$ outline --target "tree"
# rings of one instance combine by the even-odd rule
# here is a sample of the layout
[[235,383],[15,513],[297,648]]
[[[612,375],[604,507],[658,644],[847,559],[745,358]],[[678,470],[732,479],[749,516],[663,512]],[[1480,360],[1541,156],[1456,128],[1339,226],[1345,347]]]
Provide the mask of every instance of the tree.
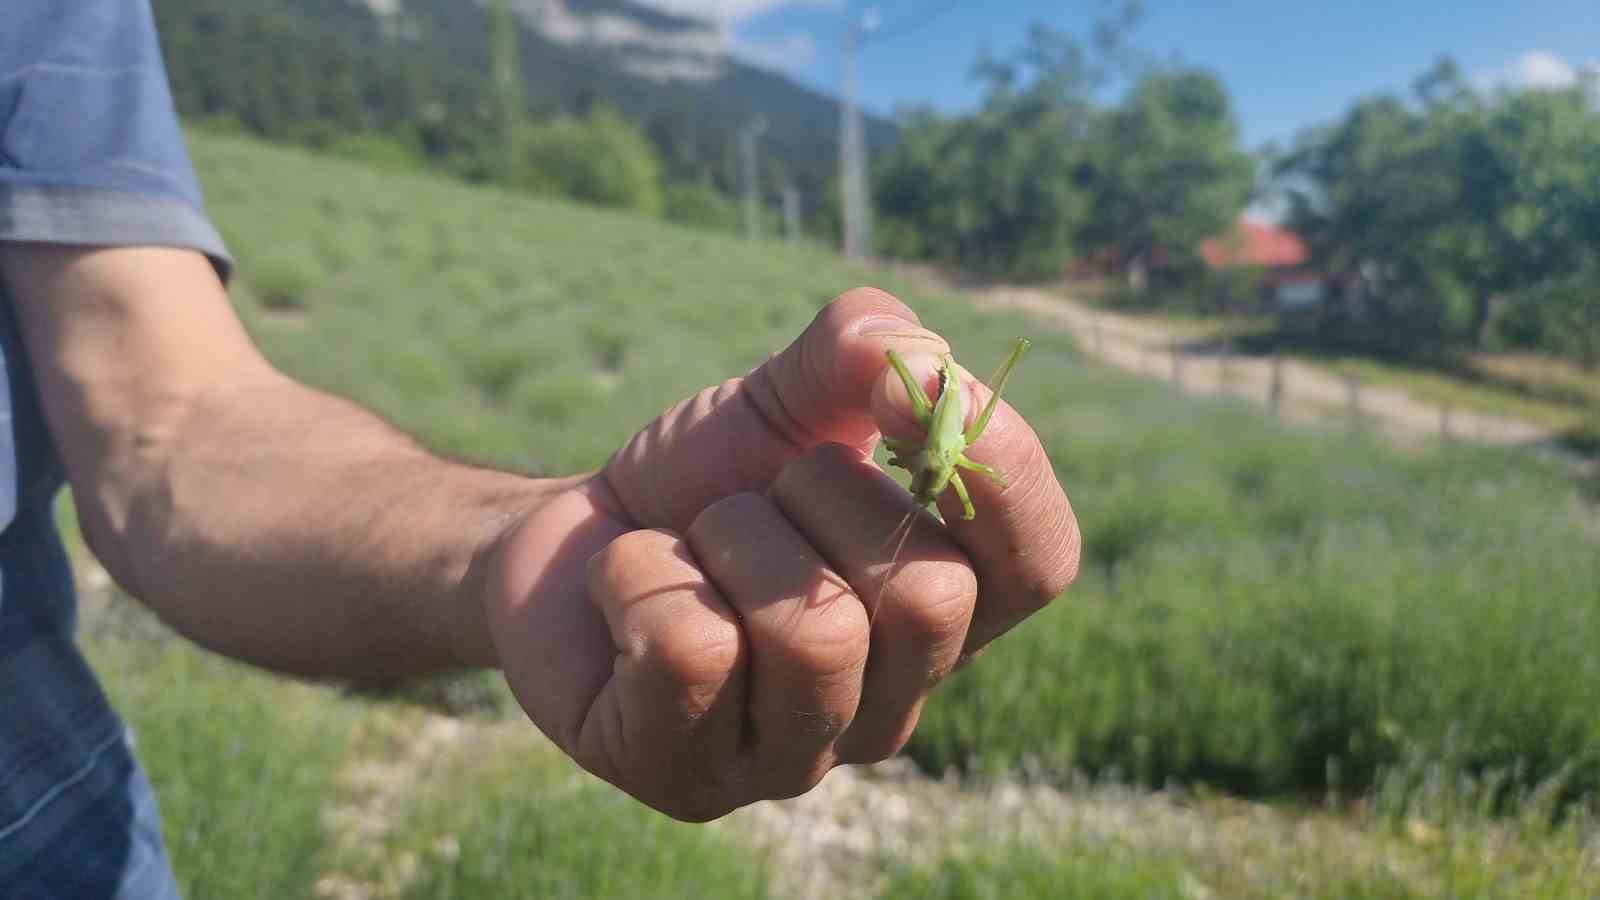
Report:
[[601,205],[631,209],[651,215],[659,215],[663,208],[660,164],[652,147],[642,134],[608,106],[598,105],[584,118],[564,117],[530,126],[526,143],[525,165],[517,176],[517,183],[534,190],[555,193]]
[[1336,123],[1304,133],[1278,170],[1294,184],[1291,223],[1309,240],[1320,263],[1344,284],[1358,286],[1374,335],[1414,349],[1419,343],[1484,347],[1505,337],[1589,356],[1590,338],[1571,341],[1571,329],[1592,329],[1594,259],[1600,248],[1600,189],[1592,175],[1600,163],[1600,113],[1592,86],[1580,85],[1560,90],[1502,91],[1488,96],[1474,90],[1451,61],[1442,60],[1416,81],[1412,105],[1390,96],[1362,101]]
[[1202,240],[1224,230],[1239,216],[1251,193],[1255,176],[1255,161],[1238,144],[1238,133],[1226,91],[1215,76],[1201,69],[1154,70],[1139,80],[1123,104],[1097,119],[1083,176],[1091,198],[1091,212],[1079,234],[1083,247],[1113,250],[1130,264],[1143,263],[1158,249],[1177,259],[1193,258]]
[[[1112,67],[1099,49],[1087,49],[1070,35],[1041,25],[1031,28],[1026,45],[1008,57],[982,56],[973,71],[986,88],[981,110],[971,116],[947,118],[923,111],[910,114],[901,122],[901,140],[876,167],[874,192],[889,250],[951,261],[971,268],[1005,274],[1038,275],[1056,271],[1070,256],[1089,201],[1079,178],[1086,138],[1097,112],[1090,98]],[[1120,46],[1115,25],[1107,25],[1095,48]]]

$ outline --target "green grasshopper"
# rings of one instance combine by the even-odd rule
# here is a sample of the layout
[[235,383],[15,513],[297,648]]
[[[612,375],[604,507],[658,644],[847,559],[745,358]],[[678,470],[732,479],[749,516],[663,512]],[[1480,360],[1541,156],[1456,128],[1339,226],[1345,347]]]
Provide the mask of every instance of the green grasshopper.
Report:
[[954,489],[962,504],[964,520],[973,520],[976,513],[958,468],[981,473],[1003,485],[1005,479],[992,468],[969,459],[964,451],[979,439],[986,427],[1014,367],[1028,348],[1029,340],[1021,338],[989,382],[993,395],[973,424],[965,429],[964,393],[956,382],[954,362],[948,353],[941,355],[938,399],[931,403],[918,382],[913,378],[901,357],[891,348],[886,356],[904,384],[912,404],[914,416],[928,434],[921,447],[909,441],[885,438],[885,444],[892,454],[888,462],[912,474],[911,493],[919,505],[930,506],[947,487]]
[[[989,382],[992,396],[971,426],[963,428],[966,417],[964,397],[952,357],[947,352],[940,357],[938,398],[931,402],[916,379],[910,373],[901,357],[892,349],[887,351],[888,361],[900,377],[911,400],[915,418],[927,433],[923,443],[887,438],[883,441],[891,454],[888,463],[908,471],[912,477],[910,488],[913,499],[923,507],[931,506],[948,487],[954,489],[962,505],[963,520],[974,520],[976,512],[958,468],[980,473],[1004,486],[1005,478],[989,466],[971,460],[964,453],[983,433],[1014,368],[1029,346],[1029,340],[1020,338]],[[876,601],[868,611],[873,615],[918,514],[913,509],[890,535],[889,542],[897,542]]]

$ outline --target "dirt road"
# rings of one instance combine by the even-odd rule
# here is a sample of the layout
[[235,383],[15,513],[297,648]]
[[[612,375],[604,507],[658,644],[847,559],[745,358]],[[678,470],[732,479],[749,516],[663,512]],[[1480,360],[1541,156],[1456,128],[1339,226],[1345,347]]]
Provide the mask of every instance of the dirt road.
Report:
[[1089,307],[1039,289],[1002,286],[970,292],[975,302],[984,307],[1019,309],[1071,332],[1087,352],[1107,363],[1132,372],[1172,380],[1192,394],[1233,394],[1266,405],[1275,405],[1286,419],[1307,422],[1349,417],[1355,409],[1366,424],[1405,444],[1443,436],[1509,446],[1553,446],[1556,435],[1548,428],[1517,419],[1462,410],[1444,410],[1396,389],[1356,383],[1297,361],[1225,354],[1217,349],[1183,344],[1181,337],[1161,326]]

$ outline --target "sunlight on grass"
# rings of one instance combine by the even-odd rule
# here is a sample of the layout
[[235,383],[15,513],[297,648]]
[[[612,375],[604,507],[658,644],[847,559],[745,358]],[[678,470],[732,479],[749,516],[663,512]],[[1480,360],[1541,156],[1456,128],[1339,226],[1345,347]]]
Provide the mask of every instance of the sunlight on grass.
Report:
[[[1600,785],[1600,734],[1585,700],[1598,675],[1600,558],[1592,508],[1581,507],[1564,473],[1521,455],[1459,447],[1401,455],[1360,438],[1284,429],[1236,403],[1199,401],[1088,364],[1069,340],[1017,315],[982,315],[964,302],[888,280],[977,372],[989,371],[1021,333],[1035,341],[1007,396],[1038,429],[1083,520],[1088,576],[1052,611],[1019,631],[934,698],[913,750],[930,767],[1113,769],[1158,785],[1165,777],[1198,778],[1249,791],[1321,790],[1332,766],[1352,791],[1415,748],[1441,753],[1446,735],[1473,747],[1470,765],[1522,763],[1532,782],[1579,758],[1575,785]],[[212,204],[230,239],[241,246],[315,246],[353,221],[377,223],[374,249],[319,288],[304,328],[278,328],[246,297],[240,310],[270,356],[292,373],[373,406],[441,451],[525,470],[565,473],[596,467],[637,428],[680,397],[756,365],[800,331],[818,308],[848,287],[880,278],[813,247],[751,242],[585,208],[390,174],[230,139],[196,139],[195,161],[207,182],[293,168],[274,190],[275,216],[259,216],[251,192],[225,192]]]
[[[1006,395],[1036,427],[1075,503],[1086,537],[1082,582],[934,695],[911,751],[926,768],[1069,784],[1084,771],[1155,786],[1171,780],[1288,800],[1293,813],[1229,845],[1232,824],[1260,816],[1261,804],[1198,800],[1212,845],[1071,837],[1030,849],[974,836],[968,850],[920,867],[892,868],[890,897],[1064,896],[1049,887],[1077,884],[1080,896],[1520,897],[1600,896],[1588,805],[1600,784],[1600,727],[1592,713],[1600,656],[1600,521],[1563,470],[1520,454],[1458,446],[1397,453],[1357,436],[1282,428],[1238,403],[1201,401],[1093,366],[1069,340],[1019,316],[981,314],[958,298],[929,293],[809,247],[754,243],[603,212],[387,173],[231,138],[197,135],[192,148],[220,227],[241,258],[236,306],[267,354],[292,374],[371,406],[440,451],[524,471],[563,473],[595,467],[642,424],[687,393],[758,365],[843,289],[880,279],[953,340],[964,365],[986,373],[1023,333],[1035,342]],[[416,712],[398,700],[356,699],[226,664],[146,626],[86,621],[91,657],[135,729],[162,804],[175,865],[188,897],[304,897],[329,866],[352,868],[408,897],[765,896],[770,863],[736,834],[672,823],[577,771],[477,677],[401,696],[513,721],[464,729],[468,736],[417,770],[372,858],[343,858],[323,821],[350,760],[393,751],[371,737]],[[1285,849],[1267,839],[1299,828],[1317,837]],[[1342,797],[1332,814],[1293,801]]]
[[720,831],[671,821],[578,769],[526,724],[516,723],[474,731],[419,777],[414,796],[400,813],[382,859],[408,873],[374,873],[378,881],[398,885],[396,895],[421,900],[564,897],[766,898],[769,876],[756,850],[736,845]]

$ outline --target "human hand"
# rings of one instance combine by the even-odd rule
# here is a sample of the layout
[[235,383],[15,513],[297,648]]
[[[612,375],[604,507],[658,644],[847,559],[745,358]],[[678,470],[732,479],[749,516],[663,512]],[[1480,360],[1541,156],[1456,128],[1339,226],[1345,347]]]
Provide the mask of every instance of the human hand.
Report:
[[[1073,512],[1032,429],[1003,401],[968,456],[1005,474],[1005,486],[978,477],[968,482],[978,517],[964,522],[954,497],[940,498],[947,525],[925,517],[913,528],[893,566],[890,535],[916,504],[870,458],[879,436],[921,439],[904,388],[885,360],[892,347],[935,395],[937,355],[949,347],[898,300],[863,288],[830,303],[792,345],[746,376],[702,391],[669,410],[636,435],[595,476],[572,486],[509,530],[486,560],[485,614],[509,685],[533,721],[584,767],[670,816],[707,820],[756,800],[794,796],[811,789],[834,765],[879,761],[896,753],[910,736],[928,691],[960,662],[1060,594],[1076,575],[1080,540]],[[987,387],[964,377],[969,417],[988,400]]]

